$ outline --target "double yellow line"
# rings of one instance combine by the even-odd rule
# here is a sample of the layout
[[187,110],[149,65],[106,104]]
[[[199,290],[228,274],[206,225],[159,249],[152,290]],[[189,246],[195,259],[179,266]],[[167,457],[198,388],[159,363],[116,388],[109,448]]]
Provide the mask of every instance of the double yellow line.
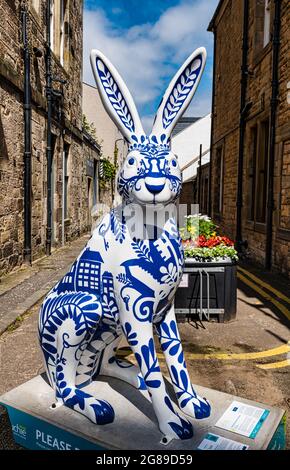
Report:
[[[290,355],[290,342],[281,346],[271,349],[259,352],[247,353],[205,353],[201,354],[195,353],[185,353],[186,360],[205,360],[209,359],[230,360],[253,360],[262,359],[287,353]],[[127,348],[119,349],[117,355],[120,358],[133,359],[133,355],[131,350]],[[270,369],[275,367],[270,364],[261,364],[256,366],[265,369]],[[281,363],[274,363],[277,364],[285,364],[282,366],[279,367],[284,367],[290,365],[290,361],[286,360],[287,361],[281,361]],[[162,353],[157,353],[157,356],[160,361],[164,361],[164,357]]]
[[[240,280],[254,290],[266,300],[271,302],[289,321],[290,319],[290,310],[285,305],[280,302],[280,300],[289,305],[290,305],[290,298],[282,293],[280,291],[245,269],[239,266],[237,275]],[[268,351],[261,352],[261,358],[277,355],[285,353],[288,353],[289,357],[282,361],[272,363],[262,364],[258,364],[257,367],[264,369],[274,369],[286,367],[290,365],[290,342],[289,343],[279,347]],[[278,301],[277,296],[279,299]]]
[[[277,300],[276,296],[277,297],[285,302],[290,305],[290,298],[285,295],[276,289],[253,274],[243,268],[238,267],[238,278],[243,282],[254,290],[264,298],[269,301],[278,308],[285,317],[290,321],[290,310],[286,307],[281,302]],[[274,297],[266,291],[272,292],[276,297]],[[246,273],[246,276],[242,275]]]
[[[219,353],[215,352],[211,353],[186,353],[185,356],[187,360],[204,360],[208,359],[231,360],[257,360],[284,354],[288,354],[289,358],[278,362],[262,364],[257,364],[256,366],[262,369],[274,369],[286,367],[290,365],[290,341],[289,342],[278,347],[263,351],[247,353]],[[285,303],[290,305],[290,298],[242,267],[238,267],[238,278],[266,300],[271,302],[289,321],[290,319],[290,310],[283,304],[279,301],[281,300]],[[134,358],[130,349],[122,349],[118,351],[118,356],[122,358],[126,357],[127,359]],[[157,356],[160,361],[164,360],[163,354],[158,353]]]

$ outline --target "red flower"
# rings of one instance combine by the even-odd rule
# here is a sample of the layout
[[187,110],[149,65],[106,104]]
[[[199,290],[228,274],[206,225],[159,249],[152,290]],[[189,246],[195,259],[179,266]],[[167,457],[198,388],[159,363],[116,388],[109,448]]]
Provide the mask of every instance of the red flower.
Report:
[[196,238],[196,246],[203,248],[204,247],[211,248],[219,245],[232,246],[234,245],[234,242],[227,237],[223,236],[213,236],[207,239],[205,236],[202,235]]

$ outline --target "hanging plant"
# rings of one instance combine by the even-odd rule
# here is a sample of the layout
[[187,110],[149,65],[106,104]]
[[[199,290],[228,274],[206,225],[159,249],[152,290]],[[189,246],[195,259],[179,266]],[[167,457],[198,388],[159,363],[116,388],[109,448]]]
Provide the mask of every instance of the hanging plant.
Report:
[[107,183],[108,183],[113,181],[116,175],[117,167],[112,163],[111,163],[109,159],[105,158],[100,160],[100,187],[105,190]]

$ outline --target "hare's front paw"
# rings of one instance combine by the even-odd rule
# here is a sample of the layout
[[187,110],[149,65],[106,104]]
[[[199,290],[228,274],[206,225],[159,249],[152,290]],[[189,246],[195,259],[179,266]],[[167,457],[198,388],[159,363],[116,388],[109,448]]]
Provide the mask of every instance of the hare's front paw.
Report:
[[209,417],[211,412],[211,407],[209,403],[206,398],[202,398],[199,396],[192,390],[192,395],[185,398],[184,397],[179,399],[179,405],[182,412],[193,418],[198,419],[203,419]]
[[166,396],[164,400],[167,407],[166,420],[161,422],[159,422],[159,426],[162,433],[167,437],[174,439],[182,439],[180,440],[190,439],[193,435],[193,429],[192,425],[186,418],[182,417],[177,413],[175,412],[171,402],[169,398]]

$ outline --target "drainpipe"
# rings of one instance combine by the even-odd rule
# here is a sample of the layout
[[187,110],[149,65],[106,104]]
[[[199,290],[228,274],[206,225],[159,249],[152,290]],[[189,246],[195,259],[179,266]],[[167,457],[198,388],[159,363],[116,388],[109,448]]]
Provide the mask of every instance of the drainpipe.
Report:
[[24,97],[23,101],[24,117],[24,260],[31,264],[32,259],[31,240],[31,153],[31,99],[30,76],[30,53],[29,48],[27,28],[28,14],[27,8],[24,4],[21,9],[22,31],[24,67]]
[[266,237],[265,264],[266,269],[270,269],[272,262],[272,255],[273,221],[274,199],[274,175],[275,153],[276,127],[276,114],[278,102],[279,84],[278,70],[279,62],[280,34],[281,12],[281,0],[275,0],[274,26],[273,30],[272,53],[272,83],[271,104],[270,125],[269,148],[268,190],[267,201]]
[[198,196],[199,212],[201,212],[201,182],[202,158],[202,144],[200,144],[199,160],[198,177]]
[[236,221],[236,247],[238,252],[241,253],[244,245],[242,238],[242,216],[243,194],[243,169],[244,149],[245,127],[245,119],[248,111],[251,104],[246,104],[247,81],[248,75],[248,66],[247,62],[248,48],[248,38],[249,16],[249,0],[244,0],[243,27],[242,50],[241,80],[240,109],[239,139],[238,169],[237,182]]
[[52,116],[52,82],[51,59],[51,43],[50,20],[51,0],[47,0],[47,22],[46,59],[46,87],[47,109],[47,144],[46,148],[47,166],[47,216],[46,239],[46,254],[49,255],[51,254],[52,220],[52,189],[51,185],[52,155],[52,134],[51,130]]
[[65,243],[65,224],[64,222],[65,212],[64,202],[65,198],[65,176],[66,178],[65,171],[65,151],[63,147],[62,154],[62,244],[64,247]]
[[214,37],[213,60],[213,75],[212,92],[211,115],[211,128],[210,149],[210,153],[209,172],[209,176],[208,199],[208,216],[211,217],[212,209],[212,170],[213,148],[214,126],[213,128],[214,121],[214,117],[215,97],[215,93],[216,71],[216,30],[214,27],[213,31]]

